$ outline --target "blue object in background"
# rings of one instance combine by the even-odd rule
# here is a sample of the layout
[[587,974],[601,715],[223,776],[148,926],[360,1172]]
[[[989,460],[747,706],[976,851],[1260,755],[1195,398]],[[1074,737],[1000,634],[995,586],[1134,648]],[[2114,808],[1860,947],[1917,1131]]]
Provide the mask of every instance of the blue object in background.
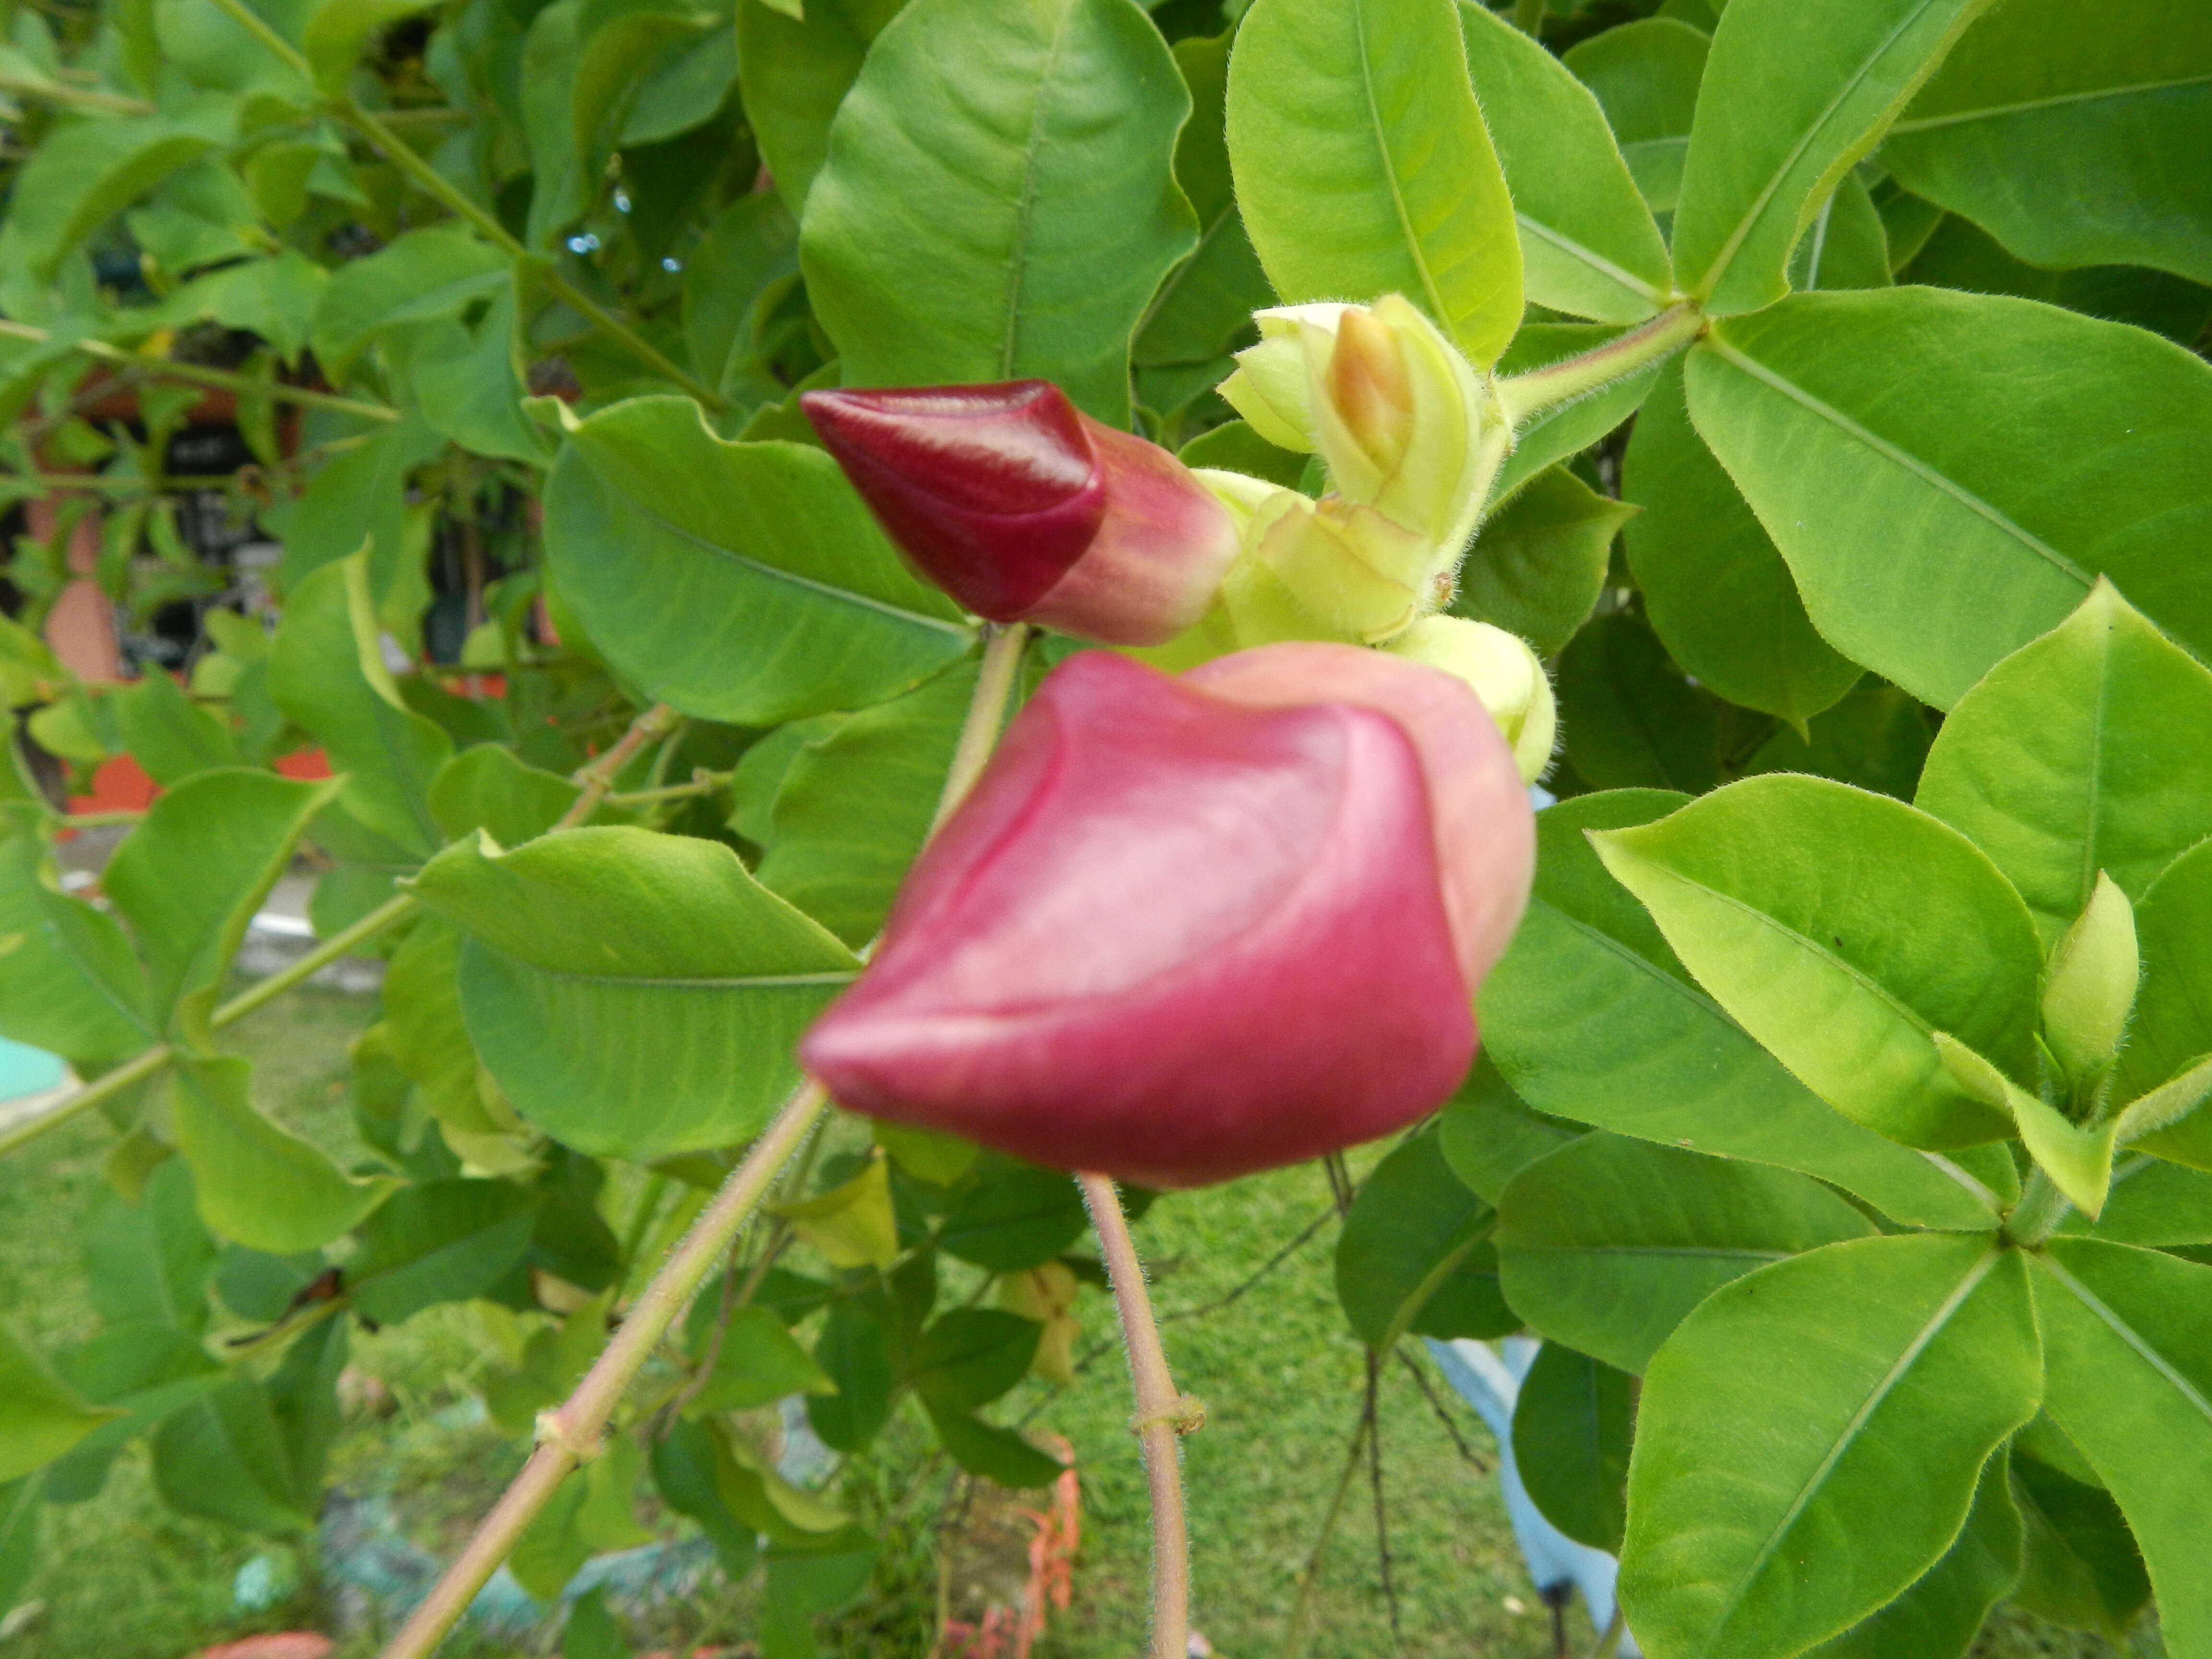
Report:
[[[1465,1339],[1450,1341],[1427,1339],[1427,1346],[1449,1382],[1482,1415],[1497,1441],[1499,1456],[1498,1476],[1514,1533],[1535,1585],[1548,1599],[1571,1585],[1583,1594],[1594,1625],[1601,1631],[1613,1621],[1618,1565],[1615,1557],[1570,1539],[1550,1522],[1534,1504],[1518,1474],[1512,1450],[1511,1425],[1519,1388],[1542,1344],[1527,1337],[1511,1337],[1495,1346]],[[1640,1654],[1632,1636],[1623,1630],[1614,1652],[1626,1659]]]
[[0,1103],[61,1088],[67,1081],[67,1070],[60,1057],[0,1036]]

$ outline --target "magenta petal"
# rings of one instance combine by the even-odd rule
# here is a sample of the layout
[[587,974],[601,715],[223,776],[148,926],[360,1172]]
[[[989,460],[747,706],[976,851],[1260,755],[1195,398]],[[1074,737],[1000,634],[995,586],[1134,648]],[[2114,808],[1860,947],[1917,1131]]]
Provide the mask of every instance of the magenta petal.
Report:
[[1002,623],[1018,620],[1058,583],[1091,543],[1106,508],[1101,469],[1079,413],[1057,387],[1044,380],[986,386],[806,392],[801,406],[827,447],[894,540],[933,580],[975,613]]
[[848,1107],[963,1134],[1036,1162],[1184,1187],[1297,1161],[1390,1133],[1433,1109],[1459,1081],[1474,1050],[1470,999],[1441,895],[1427,787],[1415,746],[1394,719],[1340,702],[1277,710],[1237,707],[1122,659],[1092,652],[1063,664],[1017,720],[981,785],[916,866],[870,969],[807,1035],[800,1058]]

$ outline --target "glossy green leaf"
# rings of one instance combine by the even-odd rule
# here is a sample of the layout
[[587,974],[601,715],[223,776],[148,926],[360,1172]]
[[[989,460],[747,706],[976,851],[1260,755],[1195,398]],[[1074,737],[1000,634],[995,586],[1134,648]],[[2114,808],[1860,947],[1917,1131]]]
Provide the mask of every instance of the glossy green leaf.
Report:
[[215,1233],[256,1249],[279,1255],[316,1249],[354,1228],[391,1194],[398,1182],[386,1176],[358,1180],[347,1176],[317,1147],[261,1115],[248,1100],[248,1064],[240,1059],[192,1060],[173,1071],[173,1126],[180,1150],[191,1169],[200,1216]]
[[650,1459],[655,1486],[667,1506],[696,1522],[715,1549],[725,1573],[739,1582],[750,1572],[757,1558],[759,1534],[755,1528],[732,1512],[724,1494],[723,1473],[734,1468],[718,1430],[705,1423],[679,1419],[651,1443]]
[[1901,1592],[1945,1555],[1967,1517],[1983,1467],[2006,1437],[2035,1413],[2040,1385],[2036,1325],[2021,1256],[1982,1239],[1926,1234],[1842,1243],[1759,1271],[1724,1289],[1692,1313],[1655,1358],[1645,1379],[1630,1479],[1630,1527],[1620,1593],[1640,1644],[1656,1659],[1698,1654],[1718,1659],[1782,1659],[1839,1632]]
[[1701,793],[1719,781],[1720,742],[1717,707],[1670,660],[1650,628],[1632,612],[1616,611],[1593,622],[1575,637],[1559,662],[1556,688],[1567,764],[1583,785],[1598,789],[1646,788]]
[[1080,1237],[1090,1223],[1079,1191],[1066,1174],[1022,1164],[1001,1155],[986,1154],[957,1188],[939,1234],[939,1245],[947,1255],[998,1273],[1020,1272],[1053,1259]]
[[777,195],[762,194],[738,198],[715,217],[692,248],[684,267],[683,321],[686,346],[695,374],[711,385],[726,386],[744,369],[750,344],[746,325],[756,302],[769,284],[797,270],[797,222]]
[[1039,1322],[998,1310],[957,1309],[940,1316],[923,1332],[908,1361],[908,1381],[933,1407],[953,1413],[968,1413],[1003,1395],[1028,1373],[1043,1327]]
[[481,455],[542,465],[550,448],[545,433],[524,413],[520,402],[528,394],[525,375],[526,345],[519,328],[519,306],[514,284],[497,289],[481,317],[470,325],[451,317],[408,329],[407,372],[423,423],[435,434]]
[[1808,1650],[1808,1659],[1957,1659],[1969,1650],[1995,1602],[2012,1590],[2021,1572],[2023,1521],[2007,1486],[2005,1456],[1999,1455],[1983,1470],[1972,1507],[1956,1540],[1936,1564],[1893,1601],[1838,1637]]
[[366,549],[371,591],[380,605],[398,589],[412,581],[414,574],[404,568],[409,548],[407,489],[410,472],[445,448],[444,435],[416,414],[374,432],[317,469],[283,519],[285,552],[282,572],[286,586],[297,590],[312,573]]
[[[2131,1150],[2115,1163],[2106,1203],[2094,1222],[2094,1236],[2112,1242],[2160,1248],[2212,1243],[2212,1175]],[[2062,1220],[2061,1230],[2072,1234],[2091,1231],[2091,1222],[2076,1212]]]
[[1881,159],[1911,190],[1990,228],[2020,258],[2046,267],[2123,263],[2155,266],[2212,283],[2212,172],[2203,166],[2199,139],[2212,115],[2212,17],[2191,0],[2151,0],[2105,10],[2052,0],[2012,0],[1971,32],[1893,129]]
[[1892,284],[1892,265],[1882,221],[1865,184],[1854,173],[1847,174],[1817,210],[1800,238],[1787,269],[1790,288],[1801,291],[1880,288]]
[[2037,1095],[2031,1094],[1968,1047],[1938,1030],[1932,1038],[1946,1073],[1960,1090],[1990,1109],[2009,1113],[2029,1156],[2071,1203],[2093,1219],[2100,1212],[2110,1181],[2118,1122],[2076,1123]]
[[[2212,1052],[2212,846],[2201,846],[2176,860],[2149,888],[2136,912],[2136,926],[2145,969],[2129,1038],[2119,1056],[2116,1097],[2124,1103],[2148,1093]],[[2202,1111],[2142,1143],[2144,1150],[2203,1169],[2212,1168],[2212,1120]]]
[[[1686,372],[1691,415],[1785,556],[1813,622],[1838,648],[1920,697],[1948,709],[1996,662],[2073,613],[2100,573],[2185,647],[2212,641],[2212,594],[2171,551],[2212,519],[2197,458],[2212,437],[2212,368],[2155,337],[2019,300],[1906,289],[1796,296],[1756,316],[1729,320],[1692,351]],[[2023,454],[2048,457],[2050,465],[2021,467]]]
[[733,1310],[723,1330],[714,1368],[685,1408],[694,1415],[755,1409],[793,1394],[824,1395],[836,1392],[838,1385],[795,1340],[774,1310],[757,1305]]
[[1749,779],[1692,804],[1658,824],[1596,836],[1605,866],[1644,902],[1699,983],[1807,1085],[1846,1115],[1910,1145],[1961,1147],[2007,1134],[2008,1120],[1988,1106],[1967,1100],[1947,1078],[1930,1036],[1940,1030],[1958,1038],[2014,1078],[2031,1077],[2042,952],[2024,904],[1988,860],[1954,830],[1900,802],[1822,780],[1784,775]]
[[1602,589],[1614,535],[1634,515],[1634,508],[1598,494],[1562,466],[1539,472],[1482,526],[1479,538],[1460,568],[1449,613],[1492,623],[1523,637],[1542,656],[1561,650],[1589,617]]
[[930,827],[974,688],[976,671],[963,663],[937,675],[914,691],[855,715],[823,738],[807,743],[793,758],[775,797],[772,838],[757,871],[760,881],[856,948],[875,935]]
[[106,1323],[155,1323],[194,1334],[204,1330],[208,1322],[207,1289],[216,1252],[197,1212],[189,1168],[181,1158],[169,1158],[150,1175],[135,1204],[110,1189],[100,1194],[87,1220],[84,1243],[87,1284],[92,1306]]
[[830,129],[828,156],[806,198],[800,246],[811,303],[839,350],[848,382],[864,386],[1048,378],[1097,419],[1127,424],[1129,338],[1162,276],[1194,246],[1197,226],[1170,171],[1174,135],[1188,112],[1188,95],[1164,41],[1133,0],[913,0],[878,36]]
[[2100,582],[2064,623],[2005,659],[1958,702],[1930,750],[1917,803],[1979,844],[2027,901],[2047,946],[2053,944],[2081,912],[2100,870],[2137,901],[2177,856],[2212,834],[2212,757],[2201,738],[2212,726],[2212,673],[2166,640],[2107,582]]
[[1592,89],[1607,117],[1632,178],[1653,212],[1671,214],[1677,205],[1701,79],[1711,46],[1706,32],[1674,16],[1663,15],[1626,22],[1576,44],[1563,55],[1566,67]]
[[990,1425],[973,1416],[933,1406],[930,1409],[931,1422],[945,1449],[960,1468],[1013,1490],[1034,1489],[1049,1485],[1062,1472],[1064,1466],[1033,1445],[1018,1431]]
[[812,1360],[836,1386],[835,1393],[815,1393],[806,1401],[809,1420],[817,1435],[834,1450],[856,1452],[870,1442],[889,1418],[897,1377],[885,1326],[866,1306],[851,1298],[834,1303],[816,1340]]
[[0,1331],[0,1480],[13,1481],[64,1455],[114,1413],[86,1405],[33,1354]]
[[1564,1146],[1516,1173],[1500,1200],[1498,1243],[1502,1287],[1512,1308],[1536,1330],[1626,1371],[1639,1373],[1682,1319],[1719,1287],[1752,1271],[1826,1244],[1868,1236],[1875,1231],[1857,1210],[1820,1184],[1785,1170],[1713,1158],[1601,1133]]
[[1161,282],[1136,330],[1132,358],[1139,365],[1212,362],[1248,337],[1253,312],[1272,303],[1274,295],[1243,223],[1235,196],[1225,134],[1225,103],[1228,66],[1233,32],[1212,38],[1194,37],[1175,43],[1173,54],[1192,100],[1192,112],[1176,141],[1174,175],[1199,221],[1197,245]]
[[1513,1176],[1540,1157],[1589,1133],[1583,1127],[1536,1113],[1512,1091],[1487,1051],[1479,1053],[1474,1067],[1438,1116],[1439,1147],[1453,1173],[1486,1202],[1497,1206]]
[[1459,8],[1472,81],[1510,189],[1521,234],[1527,298],[1557,311],[1613,322],[1639,322],[1661,310],[1674,286],[1667,249],[1591,92],[1533,37],[1473,0],[1462,0]]
[[283,1535],[312,1527],[268,1389],[259,1382],[239,1376],[216,1388],[167,1419],[153,1436],[152,1462],[155,1486],[169,1507],[251,1531]]
[[2012,1462],[2013,1491],[2025,1526],[2026,1551],[2021,1580],[2010,1596],[2016,1606],[2039,1617],[2073,1628],[2120,1639],[2150,1595],[2149,1579],[2126,1522],[2110,1493],[2017,1453]]
[[354,1307],[363,1316],[381,1324],[395,1324],[437,1303],[466,1300],[482,1294],[524,1258],[538,1207],[527,1190],[507,1182],[457,1179],[424,1182],[398,1192],[362,1225],[357,1249],[346,1263],[346,1285]]
[[580,1151],[642,1160],[739,1141],[753,1133],[797,1079],[790,1049],[803,1029],[856,970],[853,957],[834,938],[757,884],[726,845],[623,828],[581,829],[504,853],[477,840],[459,842],[425,868],[414,884],[420,897],[473,935],[463,958],[460,997],[469,1030],[485,1064],[523,1116]]
[[113,917],[84,902],[63,896],[53,885],[49,852],[30,812],[10,807],[1,811],[0,854],[0,1035],[61,1054],[85,1071],[101,1069],[133,1055],[155,1040],[143,975],[123,929]]
[[1375,1351],[1386,1354],[1408,1332],[1445,1338],[1498,1336],[1516,1329],[1518,1322],[1499,1296],[1496,1252],[1489,1242],[1496,1213],[1451,1172],[1435,1133],[1421,1133],[1391,1152],[1362,1182],[1339,1238],[1334,1267],[1337,1297],[1354,1332]]
[[273,645],[271,688],[286,714],[324,745],[333,769],[347,777],[337,805],[358,823],[415,858],[425,857],[444,842],[428,803],[428,788],[452,752],[451,741],[438,726],[406,708],[383,662],[365,560],[359,555],[319,570],[291,593]]
[[409,932],[391,957],[381,992],[390,1057],[418,1089],[422,1105],[438,1119],[466,1133],[495,1133],[513,1125],[501,1123],[486,1106],[478,1082],[477,1054],[469,1039],[460,1005],[458,976],[463,940],[459,928],[441,915],[423,916]]
[[830,459],[821,450],[787,442],[729,443],[713,435],[689,399],[645,397],[604,410],[576,427],[553,471],[546,496],[547,556],[561,592],[610,661],[652,696],[699,717],[763,726],[824,709],[866,707],[907,689],[967,652],[971,638],[952,603],[909,574]]
[[739,79],[744,108],[781,198],[794,216],[799,214],[829,151],[830,127],[839,107],[853,85],[873,39],[898,11],[905,0],[817,0],[798,17],[763,0],[738,0],[737,14]]
[[1893,686],[1867,677],[1830,708],[1810,718],[1805,736],[1785,726],[1778,729],[1759,747],[1741,769],[1747,775],[1790,771],[1826,777],[1905,800],[1913,798],[1934,732],[1926,707]]
[[162,1024],[196,1020],[225,987],[231,963],[255,914],[289,860],[311,817],[338,795],[336,781],[297,782],[258,770],[234,767],[203,774],[164,793],[116,850],[103,876],[103,890],[134,933],[146,965],[150,1006]]
[[346,263],[334,274],[317,307],[310,339],[319,363],[333,380],[343,384],[352,366],[384,327],[452,317],[508,284],[507,264],[501,253],[451,223],[407,230],[374,253]]
[[237,742],[226,722],[193,702],[167,672],[151,672],[112,700],[119,730],[128,750],[158,785],[171,787],[201,771],[240,763]]
[[1575,1541],[1615,1554],[1620,1549],[1626,1526],[1626,1486],[1634,1418],[1633,1381],[1629,1376],[1557,1343],[1545,1344],[1520,1385],[1510,1429],[1515,1466],[1533,1501],[1548,1521]]
[[2200,1659],[2212,1652],[2212,1577],[2203,1572],[2202,1494],[2212,1475],[2212,1269],[2149,1251],[2089,1240],[2055,1239],[2035,1260],[2035,1302],[2048,1360],[2048,1409],[2118,1502],[2149,1571],[2167,1650],[2176,1659]]
[[1989,0],[1747,0],[1729,7],[1715,35],[1701,86],[1674,226],[1673,246],[1680,280],[1717,316],[1758,310],[1787,292],[1786,266],[1802,234],[1854,163],[1865,155]]
[[1465,48],[1455,0],[1257,0],[1241,24],[1230,70],[1227,109],[1228,144],[1246,226],[1269,277],[1284,302],[1373,298],[1395,290],[1422,306],[1480,366],[1493,363],[1517,329],[1523,305],[1522,255],[1512,199],[1468,76]]
[[1939,220],[1915,251],[1917,255],[1900,273],[1900,281],[1978,293],[2006,295],[2038,301],[2090,316],[2150,329],[2184,346],[2192,346],[2212,318],[2212,288],[2165,271],[2138,266],[2092,266],[2072,270],[2049,270],[2020,261],[1973,222],[1926,204]]
[[1649,823],[1684,804],[1685,798],[1655,791],[1618,791],[1568,800],[1538,815],[1538,877],[1530,907],[1509,951],[1484,985],[1479,1004],[1485,1048],[1522,1099],[1536,1109],[1661,1144],[1801,1170],[1848,1188],[1901,1221],[1949,1228],[1993,1227],[2000,1197],[1957,1165],[1905,1149],[1833,1111],[1796,1080],[1698,987],[1641,904],[1604,871],[1584,831]]

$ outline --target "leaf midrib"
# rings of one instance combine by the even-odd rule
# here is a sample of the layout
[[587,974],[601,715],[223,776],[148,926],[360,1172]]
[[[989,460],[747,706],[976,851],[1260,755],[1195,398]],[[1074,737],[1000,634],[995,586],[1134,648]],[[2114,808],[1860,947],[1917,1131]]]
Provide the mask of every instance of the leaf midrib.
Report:
[[1378,106],[1369,47],[1365,0],[1352,0],[1352,27],[1358,55],[1360,87],[1368,113],[1370,134],[1375,143],[1395,216],[1408,252],[1428,300],[1431,314],[1450,334],[1457,335],[1456,320],[1446,306],[1407,209],[1396,162]]
[[1022,185],[1015,211],[1013,241],[1010,250],[999,366],[1000,380],[1013,379],[1018,331],[1036,201],[1041,155],[1043,148],[1047,107],[1075,8],[1073,3],[1062,5],[1038,82],[1024,152]]
[[2036,1265],[2050,1274],[2088,1311],[2116,1335],[2209,1423],[2212,1423],[2212,1401],[2131,1326],[2089,1288],[2044,1251],[2032,1252]]
[[1639,299],[1648,301],[1656,306],[1663,304],[1665,296],[1656,288],[1637,277],[1625,269],[1553,228],[1525,213],[1516,211],[1516,217],[1519,225]]
[[2138,82],[2051,95],[2005,105],[1993,105],[1894,123],[1889,130],[1889,136],[1906,136],[1979,121],[1997,119],[2059,107],[2110,100],[2119,100],[2203,86],[2212,86],[2212,72],[2166,81]]
[[1710,1628],[1717,1634],[1727,1627],[1758,1576],[1780,1547],[1784,1537],[1813,1500],[1815,1492],[1852,1446],[1862,1430],[1932,1342],[1995,1267],[2002,1252],[1993,1247],[1986,1249],[1935,1311],[1857,1408],[1736,1581],[1735,1586]]
[[2094,580],[2069,557],[2025,529],[1991,504],[1911,453],[1889,441],[1732,344],[1714,331],[1699,343],[1735,368],[1779,392],[1853,440],[1954,500],[2087,590]]

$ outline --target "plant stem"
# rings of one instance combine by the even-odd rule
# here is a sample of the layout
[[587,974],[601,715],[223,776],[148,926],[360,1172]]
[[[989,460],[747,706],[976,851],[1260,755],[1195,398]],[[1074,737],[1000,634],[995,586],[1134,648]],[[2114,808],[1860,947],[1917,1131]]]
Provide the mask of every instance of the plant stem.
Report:
[[[71,343],[70,349],[100,360],[153,375],[191,382],[251,397],[260,397],[389,422],[402,419],[400,411],[385,405],[294,386],[275,380],[265,381],[214,367],[143,356],[99,339],[88,338]],[[50,331],[15,321],[0,321],[0,335],[40,343],[52,342]]]
[[141,100],[89,88],[81,88],[40,78],[0,75],[0,92],[15,96],[41,99],[85,109],[124,115],[144,115],[156,112],[155,106]]
[[319,945],[282,970],[267,976],[215,1011],[209,1022],[213,1029],[221,1030],[256,1010],[344,956],[415,910],[418,902],[411,894],[399,894]]
[[135,824],[143,820],[147,814],[143,811],[130,810],[118,810],[62,815],[59,819],[61,826],[67,829],[80,829]]
[[168,1044],[160,1043],[146,1050],[131,1060],[84,1085],[56,1106],[36,1117],[14,1124],[0,1133],[0,1157],[5,1157],[28,1142],[161,1071],[174,1056]]
[[2047,1240],[2073,1205],[2040,1166],[2033,1168],[2021,1197],[2007,1218],[2002,1231],[2003,1237],[2021,1249],[2032,1249]]
[[[630,1308],[599,1358],[563,1406],[538,1419],[538,1444],[517,1477],[438,1583],[381,1653],[379,1659],[428,1659],[568,1475],[585,1458],[597,1454],[610,1417],[652,1352],[755,1209],[782,1165],[805,1144],[829,1105],[825,1091],[810,1078],[786,1103]],[[948,817],[981,775],[1013,686],[1026,631],[1018,624],[992,634],[939,803],[937,823]],[[585,790],[557,827],[568,827],[586,817],[629,757],[681,717],[659,704],[637,719],[617,743],[575,775]]]
[[574,773],[571,781],[581,786],[579,795],[553,827],[556,831],[581,825],[608,796],[615,778],[641,748],[666,736],[684,718],[668,704],[659,702],[639,715],[610,748]]
[[1662,362],[1696,339],[1705,329],[1706,319],[1693,303],[1683,301],[1644,325],[1593,350],[1497,383],[1497,394],[1511,424],[1517,428],[1535,414],[1576,399]]
[[1153,1534],[1151,1659],[1185,1659],[1188,1648],[1189,1571],[1187,1525],[1180,1474],[1178,1437],[1203,1425],[1203,1406],[1176,1390],[1150,1303],[1144,1273],[1111,1177],[1080,1171],[1075,1176],[1097,1236],[1124,1335],[1137,1409],[1131,1424],[1138,1436],[1149,1489]]
[[1620,1640],[1626,1630],[1624,1609],[1616,1593],[1614,1608],[1612,1617],[1590,1652],[1590,1659],[1607,1659],[1617,1651]]
[[604,798],[604,805],[621,806],[641,805],[686,799],[711,793],[726,787],[731,775],[728,772],[713,773],[703,773],[688,783],[651,787],[609,794]]
[[828,1106],[826,1091],[809,1079],[792,1095],[624,1317],[592,1366],[562,1407],[538,1417],[537,1446],[520,1474],[482,1522],[461,1553],[382,1651],[382,1659],[427,1659],[496,1570],[566,1476],[588,1457],[598,1455],[608,1419],[651,1353],[754,1209],[787,1158],[798,1149]]
[[1302,1577],[1285,1649],[1285,1659],[1302,1659],[1310,1640],[1312,1604],[1322,1562],[1358,1469],[1368,1436],[1374,1425],[1370,1403],[1364,1405],[1338,1481],[1323,1518],[1322,1528]]

